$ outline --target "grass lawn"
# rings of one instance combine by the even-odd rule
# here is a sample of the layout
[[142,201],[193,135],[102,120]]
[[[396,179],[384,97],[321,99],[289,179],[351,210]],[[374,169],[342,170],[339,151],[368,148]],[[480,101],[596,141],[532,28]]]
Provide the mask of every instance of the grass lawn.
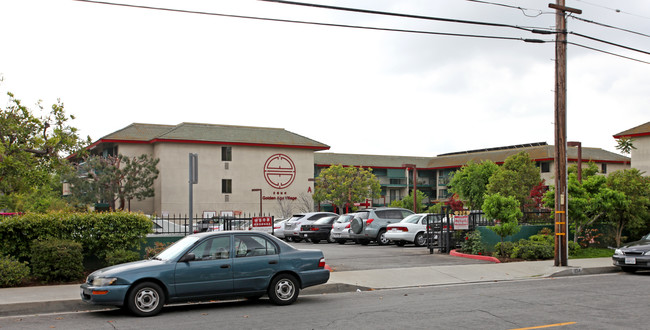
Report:
[[569,255],[569,259],[596,258],[607,257],[611,257],[614,253],[614,249],[602,248],[589,248],[582,248],[573,255]]

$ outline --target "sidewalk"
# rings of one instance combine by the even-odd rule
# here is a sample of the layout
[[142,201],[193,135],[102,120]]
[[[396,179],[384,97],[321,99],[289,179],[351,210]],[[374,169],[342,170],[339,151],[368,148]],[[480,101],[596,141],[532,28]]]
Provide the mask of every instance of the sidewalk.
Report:
[[[380,269],[357,271],[333,272],[327,284],[306,288],[301,294],[317,294],[374,290],[411,287],[514,280],[530,278],[564,276],[615,272],[619,271],[618,267],[613,266],[611,258],[596,258],[592,259],[570,259],[568,267],[553,267],[554,260],[503,263],[442,266],[434,266],[407,268]],[[91,305],[80,301],[79,284],[70,285],[6,288],[0,289],[0,317],[9,316],[106,309],[111,307]]]

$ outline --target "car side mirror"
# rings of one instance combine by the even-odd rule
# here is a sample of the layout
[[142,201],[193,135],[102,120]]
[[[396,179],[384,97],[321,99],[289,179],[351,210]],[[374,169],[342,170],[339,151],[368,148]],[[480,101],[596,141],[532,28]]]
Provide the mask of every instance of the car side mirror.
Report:
[[185,255],[178,261],[181,262],[187,262],[195,260],[196,258],[194,253],[189,253]]

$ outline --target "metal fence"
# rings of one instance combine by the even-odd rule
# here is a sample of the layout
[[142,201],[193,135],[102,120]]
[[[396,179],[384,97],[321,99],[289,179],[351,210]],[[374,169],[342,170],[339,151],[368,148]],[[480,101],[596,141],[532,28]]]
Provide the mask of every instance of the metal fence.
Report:
[[[205,217],[195,216],[192,220],[192,233],[211,231],[236,230],[252,230],[252,216],[220,217]],[[183,216],[172,215],[161,217],[153,217],[153,234],[164,234],[187,235],[191,234],[190,229],[190,220],[188,215]]]
[[[553,224],[554,220],[553,219],[551,210],[537,210],[533,211],[524,211],[523,216],[519,221],[519,225],[536,225]],[[496,225],[495,220],[488,220],[485,216],[484,212],[480,211],[472,211],[469,215],[469,222],[470,230],[472,230],[479,226],[492,226]]]

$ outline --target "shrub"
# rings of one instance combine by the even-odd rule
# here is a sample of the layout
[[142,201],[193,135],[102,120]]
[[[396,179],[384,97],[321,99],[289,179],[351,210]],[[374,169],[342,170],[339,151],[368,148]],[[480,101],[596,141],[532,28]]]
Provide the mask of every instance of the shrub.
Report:
[[174,243],[173,242],[165,244],[160,242],[154,242],[154,247],[146,247],[145,250],[145,259],[148,259],[154,257],[154,256],[162,251],[170,245]]
[[50,239],[46,240],[33,242],[32,247],[32,263],[31,261],[33,275],[43,282],[66,281],[79,280],[84,274],[82,248],[81,244],[70,240]]
[[84,256],[95,256],[103,260],[108,252],[113,250],[138,248],[148,233],[152,232],[152,222],[148,217],[142,214],[123,212],[99,213],[80,213],[53,212],[45,214],[28,213],[24,215],[5,218],[0,223],[0,254],[15,256],[19,261],[28,261],[31,256],[31,244],[36,240],[44,240],[50,238],[73,240],[82,244]]
[[476,230],[466,233],[465,240],[461,244],[461,251],[465,253],[474,254],[484,254],[485,250],[485,246],[482,241],[480,232]]
[[496,257],[502,257],[504,258],[511,257],[513,251],[516,244],[510,241],[505,241],[503,242],[498,242],[495,246],[495,251],[493,252],[493,256]]
[[0,256],[0,287],[10,287],[19,285],[25,278],[29,277],[30,271],[27,262],[20,262],[14,258],[6,256]]
[[140,260],[140,256],[138,252],[120,249],[120,250],[111,251],[106,254],[105,260],[108,266]]

